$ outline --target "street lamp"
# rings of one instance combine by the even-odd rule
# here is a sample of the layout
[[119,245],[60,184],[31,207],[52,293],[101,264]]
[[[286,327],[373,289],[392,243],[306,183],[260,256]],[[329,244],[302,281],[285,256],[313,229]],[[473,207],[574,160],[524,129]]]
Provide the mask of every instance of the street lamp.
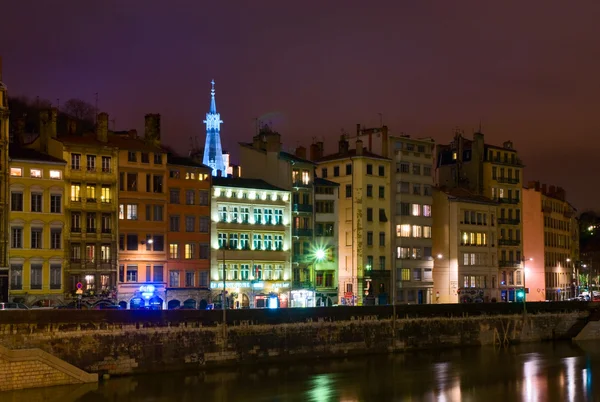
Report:
[[526,315],[526,274],[528,269],[525,264],[526,261],[533,261],[533,258],[523,258],[522,263],[523,261],[523,290],[518,292],[517,297],[522,297],[523,301],[524,308],[524,312]]

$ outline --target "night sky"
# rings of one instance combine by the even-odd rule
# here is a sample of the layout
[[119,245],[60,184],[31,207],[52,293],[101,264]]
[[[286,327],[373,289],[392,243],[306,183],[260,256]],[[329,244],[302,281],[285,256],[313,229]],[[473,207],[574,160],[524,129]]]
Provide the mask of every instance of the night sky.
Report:
[[210,79],[216,80],[217,107],[223,117],[222,140],[225,148],[237,155],[237,141],[251,141],[257,116],[281,132],[286,149],[309,144],[313,137],[325,139],[327,150],[333,151],[342,128],[353,133],[357,122],[369,126],[379,125],[379,112],[392,132],[431,137],[444,144],[450,141],[457,126],[469,136],[481,123],[487,142],[498,144],[512,139],[526,165],[526,180],[536,179],[565,187],[569,199],[580,209],[600,207],[596,156],[600,148],[599,96],[600,92],[600,1],[594,0],[567,2],[561,0],[445,1],[367,1],[361,0],[301,1],[262,0],[252,1],[135,0],[69,1],[5,1],[1,8],[0,49],[4,66],[3,79],[12,95],[39,96],[53,101],[79,97],[94,104],[94,93],[99,92],[99,110],[109,112],[118,129],[143,128],[144,113],[161,112],[164,142],[186,153],[193,135],[204,141],[203,118],[209,107]]

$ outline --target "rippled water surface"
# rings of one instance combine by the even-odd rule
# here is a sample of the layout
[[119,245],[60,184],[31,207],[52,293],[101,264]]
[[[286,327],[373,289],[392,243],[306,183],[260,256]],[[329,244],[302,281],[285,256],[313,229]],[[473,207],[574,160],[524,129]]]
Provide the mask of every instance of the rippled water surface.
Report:
[[307,361],[285,364],[254,366],[207,372],[185,372],[112,379],[95,385],[59,387],[0,394],[1,402],[26,401],[144,402],[191,401],[214,402],[231,401],[250,402],[317,401],[321,402],[390,401],[483,401],[487,402],[540,401],[600,401],[600,347],[598,342],[576,346],[569,343],[526,345],[506,349],[478,348],[355,358],[325,361]]

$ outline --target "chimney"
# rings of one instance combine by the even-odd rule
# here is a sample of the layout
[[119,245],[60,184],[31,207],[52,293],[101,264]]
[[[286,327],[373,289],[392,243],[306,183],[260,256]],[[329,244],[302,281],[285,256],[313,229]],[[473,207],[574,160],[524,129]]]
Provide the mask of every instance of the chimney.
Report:
[[554,185],[550,185],[549,188],[549,195],[554,196],[556,196],[556,187]]
[[339,145],[339,153],[342,154],[347,154],[349,149],[349,144],[344,134],[340,136]]
[[388,136],[388,127],[384,125],[382,128],[382,156],[386,158],[389,158],[389,146],[388,141],[389,143]]
[[146,141],[151,142],[155,142],[157,145],[160,144],[161,137],[160,128],[160,118],[161,118],[160,114],[146,114],[145,117],[145,128],[144,137]]
[[103,112],[98,114],[97,119],[97,123],[96,132],[97,140],[104,143],[108,142],[108,123],[109,117],[107,113]]
[[302,146],[298,146],[295,151],[295,155],[299,158],[304,159],[306,159],[306,148]]
[[360,136],[361,129],[360,128],[360,123],[357,123],[356,126],[356,133],[357,137]]
[[363,143],[361,139],[357,139],[356,142],[356,155],[358,156],[363,155],[363,149],[364,151],[363,144]]
[[24,143],[25,139],[25,134],[26,122],[25,117],[20,117],[16,119],[15,126],[15,134],[13,140],[14,142],[22,145]]
[[133,139],[137,139],[138,138],[137,131],[136,129],[132,129],[128,131],[128,137]]
[[77,131],[77,120],[69,116],[68,118],[67,116],[67,134],[71,135],[75,135]]
[[267,133],[264,137],[266,141],[266,151],[268,152],[272,152],[279,153],[281,150],[281,140],[280,142],[281,135],[276,132]]
[[547,187],[545,183],[543,184],[541,184],[541,193],[545,195],[547,194]]
[[49,110],[41,110],[39,115],[40,125],[39,127],[40,149],[42,153],[48,153],[50,140],[52,138],[56,139],[57,133],[57,109],[53,108]]
[[503,143],[503,147],[506,149],[511,149],[511,150],[513,149],[513,145],[512,141],[506,141]]

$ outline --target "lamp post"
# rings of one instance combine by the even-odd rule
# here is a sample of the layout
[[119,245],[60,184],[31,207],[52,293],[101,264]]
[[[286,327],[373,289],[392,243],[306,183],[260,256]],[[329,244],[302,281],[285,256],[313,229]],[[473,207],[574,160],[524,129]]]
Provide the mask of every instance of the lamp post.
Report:
[[227,332],[226,327],[226,278],[225,257],[225,244],[223,244],[223,263],[222,267],[223,277],[223,281],[222,302],[222,308],[223,318],[222,316],[223,324],[223,333],[225,338]]
[[311,275],[310,281],[314,281],[314,287],[315,291],[314,296],[314,302],[315,306],[313,307],[316,307],[316,270],[318,262],[319,262],[323,261],[326,257],[326,250],[323,248],[318,248],[314,253],[314,260],[313,267],[314,275]]
[[526,266],[526,261],[533,261],[533,258],[528,258],[527,260],[524,256],[522,260],[523,268],[523,296],[524,314],[526,314],[527,313],[526,308],[526,293],[527,295],[526,288],[526,273],[528,268]]

